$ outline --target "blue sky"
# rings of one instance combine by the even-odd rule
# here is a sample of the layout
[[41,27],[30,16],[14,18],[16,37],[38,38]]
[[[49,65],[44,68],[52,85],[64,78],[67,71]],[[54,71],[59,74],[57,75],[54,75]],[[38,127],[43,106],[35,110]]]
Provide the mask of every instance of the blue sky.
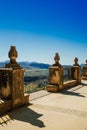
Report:
[[8,60],[8,52],[10,48],[11,44],[12,45],[16,46],[19,55],[17,59],[19,61],[34,61],[52,64],[54,61],[53,59],[56,52],[60,53],[60,63],[63,64],[73,64],[73,61],[75,57],[79,57],[79,63],[84,63],[87,58],[86,53],[87,55],[87,0],[0,0],[0,46],[1,44],[0,51],[0,61],[3,61]]

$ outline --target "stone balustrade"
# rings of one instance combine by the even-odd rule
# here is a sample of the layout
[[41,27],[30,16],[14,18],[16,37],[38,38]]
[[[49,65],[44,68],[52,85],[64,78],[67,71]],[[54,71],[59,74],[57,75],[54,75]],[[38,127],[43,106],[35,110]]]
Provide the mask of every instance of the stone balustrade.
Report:
[[[18,53],[15,46],[11,46],[10,50],[8,54],[8,55],[10,59],[9,63],[5,65],[5,68],[0,68],[0,114],[2,114],[2,113],[20,106],[29,103],[29,96],[27,93],[25,96],[24,91],[24,74],[25,70],[17,63],[16,58],[18,57]],[[47,91],[52,92],[57,92],[63,89],[68,87],[77,85],[81,83],[81,68],[79,64],[78,63],[78,59],[77,56],[74,60],[75,63],[73,65],[69,70],[71,74],[70,79],[69,81],[64,81],[63,74],[64,76],[64,70],[63,66],[59,63],[60,57],[58,53],[56,53],[54,59],[55,63],[49,67],[49,83],[46,87]],[[86,80],[87,78],[87,61],[86,59],[86,63],[84,67],[83,68],[83,80],[85,76]]]
[[77,56],[74,60],[75,63],[74,64],[71,68],[70,71],[71,69],[71,80],[67,81],[64,81],[63,77],[64,73],[64,68],[63,67],[59,62],[60,58],[58,53],[56,53],[54,58],[55,62],[56,63],[52,65],[49,69],[49,83],[46,87],[47,91],[52,92],[58,92],[58,91],[63,89],[67,87],[74,86],[81,83],[81,78],[80,67],[78,63],[78,59]]
[[82,79],[83,79],[87,80],[87,61],[86,59],[86,63],[83,67],[83,72]]
[[0,96],[1,100],[0,101],[1,101],[0,106],[0,114],[7,111],[15,108],[25,104],[29,103],[29,95],[25,95],[24,92],[24,71],[25,71],[16,61],[16,57],[17,59],[18,54],[16,50],[15,46],[11,46],[9,53],[10,62],[9,63],[5,65],[5,68],[1,68],[0,71]]

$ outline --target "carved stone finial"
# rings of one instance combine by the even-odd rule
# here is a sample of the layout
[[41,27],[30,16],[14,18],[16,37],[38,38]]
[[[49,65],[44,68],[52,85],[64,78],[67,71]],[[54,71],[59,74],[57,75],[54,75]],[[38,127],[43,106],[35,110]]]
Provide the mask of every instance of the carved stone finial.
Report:
[[56,53],[54,59],[55,63],[59,63],[60,57],[58,53]]
[[53,66],[57,66],[62,67],[60,63],[59,62],[60,58],[59,53],[55,53],[55,55],[54,59],[55,63],[54,62]]
[[74,62],[73,66],[79,66],[78,62],[78,58],[76,56],[74,60],[75,64]]
[[11,46],[10,49],[9,53],[8,54],[9,59],[10,57],[10,62],[4,66],[7,68],[11,68],[16,69],[21,68],[19,64],[16,62],[16,58],[18,57],[18,53],[15,46]]
[[16,59],[18,56],[18,54],[15,46],[11,46],[10,50],[8,54],[9,59],[10,57],[10,62],[12,63],[16,63]]

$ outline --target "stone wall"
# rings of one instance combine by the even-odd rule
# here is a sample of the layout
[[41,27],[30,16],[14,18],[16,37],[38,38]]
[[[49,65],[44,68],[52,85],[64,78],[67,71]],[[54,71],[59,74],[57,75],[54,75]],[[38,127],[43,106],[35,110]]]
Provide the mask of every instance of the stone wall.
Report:
[[69,81],[64,82],[63,79],[64,68],[63,67],[59,62],[60,58],[58,53],[57,52],[54,58],[55,62],[55,64],[54,64],[50,67],[49,68],[49,83],[46,87],[47,91],[52,92],[58,92],[58,91],[68,87],[71,87],[77,85],[81,83],[81,78],[80,67],[78,63],[78,59],[77,56],[74,60],[75,63],[73,65],[70,70],[71,70],[71,80]]

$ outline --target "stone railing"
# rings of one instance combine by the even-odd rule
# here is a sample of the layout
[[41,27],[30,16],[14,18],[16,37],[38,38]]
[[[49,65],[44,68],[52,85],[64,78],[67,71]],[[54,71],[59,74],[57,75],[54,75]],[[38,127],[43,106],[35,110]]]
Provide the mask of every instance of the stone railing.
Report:
[[[25,70],[17,63],[16,59],[18,56],[18,52],[17,54],[16,48],[15,46],[11,46],[10,50],[8,54],[8,55],[10,59],[9,63],[5,65],[5,67],[0,69],[0,114],[2,114],[2,113],[20,106],[25,104],[29,103],[29,95],[25,95],[24,92],[24,74]],[[67,69],[66,74],[64,74],[64,70],[63,66],[59,63],[60,58],[58,53],[57,52],[54,58],[55,62],[52,66],[49,67],[49,83],[46,88],[48,90],[46,91],[54,92],[58,92],[58,91],[70,86],[74,86],[80,84],[81,82],[81,75],[80,70],[81,68],[78,63],[78,58],[75,58],[74,61],[75,62],[71,68]],[[87,78],[87,61],[86,59],[86,63],[84,67],[83,68],[83,79],[86,78]],[[63,76],[66,75],[66,77]],[[66,68],[65,69],[66,71]]]
[[70,66],[68,67],[64,67],[63,77],[63,81],[67,81],[71,80],[72,76],[71,75],[71,67]]
[[46,91],[54,92],[58,92],[58,91],[70,86],[74,86],[80,84],[81,82],[81,78],[80,67],[78,63],[78,59],[77,56],[74,60],[74,62],[75,62],[71,68],[67,69],[67,71],[65,73],[68,73],[66,74],[67,76],[68,77],[63,77],[65,76],[64,71],[64,70],[63,66],[59,63],[60,58],[58,53],[57,52],[54,58],[55,62],[56,63],[52,65],[49,69],[49,83],[46,88],[48,90]]
[[82,78],[83,79],[87,80],[87,61],[86,59],[86,64],[84,65],[82,71],[83,69]]
[[25,71],[16,61],[16,59],[18,55],[15,47],[13,46],[11,46],[11,48],[8,54],[10,59],[10,62],[9,63],[5,65],[5,68],[1,68],[0,71],[0,114],[9,110],[13,109],[29,102],[29,95],[25,95],[24,92],[24,71]]

